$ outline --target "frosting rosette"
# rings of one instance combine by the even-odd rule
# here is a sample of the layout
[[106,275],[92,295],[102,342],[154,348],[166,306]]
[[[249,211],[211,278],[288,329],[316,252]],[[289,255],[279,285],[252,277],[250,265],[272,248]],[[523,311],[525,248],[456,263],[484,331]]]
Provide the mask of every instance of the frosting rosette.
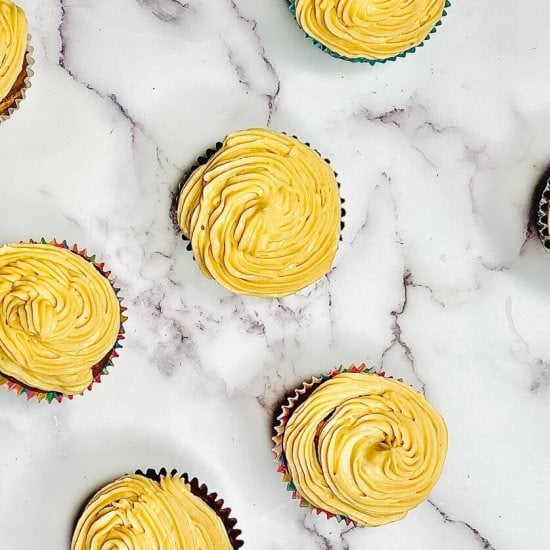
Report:
[[233,546],[229,538],[223,522],[213,509],[199,497],[193,494],[190,484],[177,475],[162,476],[156,481],[141,475],[135,474],[125,476],[111,483],[96,493],[86,507],[78,522],[72,539],[71,550],[232,550]]
[[21,243],[0,247],[0,373],[33,389],[69,395],[80,393],[90,386],[94,378],[93,368],[105,358],[112,355],[117,343],[123,319],[119,300],[109,280],[94,264],[64,245],[40,243]]
[[295,138],[266,129],[250,129],[228,135],[219,149],[189,176],[179,196],[177,216],[180,229],[190,241],[195,258],[204,275],[215,280],[233,292],[263,297],[292,295],[328,273],[336,254],[340,233],[340,197],[335,175],[327,162],[315,151]]
[[305,33],[331,52],[347,59],[383,60],[394,58],[421,44],[435,27],[445,13],[446,0],[291,0],[297,21]]
[[23,68],[27,46],[28,34],[27,21],[23,10],[9,0],[0,0],[0,102],[7,97],[14,86]]
[[282,451],[292,486],[311,507],[366,526],[378,526],[402,519],[409,511],[426,499],[439,477],[445,460],[447,448],[447,430],[442,418],[421,393],[399,381],[374,374],[352,370],[348,372],[336,372],[312,391],[313,385],[301,392],[305,397],[299,406],[291,410],[281,438]]

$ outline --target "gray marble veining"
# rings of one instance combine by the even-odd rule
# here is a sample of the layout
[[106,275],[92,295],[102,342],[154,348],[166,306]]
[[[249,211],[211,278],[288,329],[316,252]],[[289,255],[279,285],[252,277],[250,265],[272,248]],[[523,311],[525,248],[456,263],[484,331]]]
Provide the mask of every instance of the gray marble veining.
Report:
[[[89,494],[112,478],[140,467],[175,467],[193,473],[228,500],[250,549],[361,550],[370,548],[440,550],[545,550],[550,539],[550,444],[546,436],[550,419],[550,255],[527,228],[532,190],[550,160],[550,78],[546,69],[550,40],[544,23],[550,16],[550,5],[546,1],[485,3],[464,0],[454,3],[440,31],[417,53],[397,62],[369,68],[332,59],[306,41],[281,0],[19,0],[29,16],[36,62],[33,85],[19,113],[0,127],[0,208],[2,242],[42,236],[73,240],[93,251],[114,271],[129,310],[127,343],[109,376],[89,394],[58,406],[28,402],[9,391],[0,390],[0,534],[6,550],[57,550],[68,547],[73,519]],[[324,279],[292,298],[265,300],[234,296],[202,277],[168,215],[178,181],[198,156],[231,130],[264,125],[298,135],[329,157],[341,180],[347,221],[335,267]],[[413,383],[445,415],[450,431],[450,451],[445,471],[431,498],[399,523],[376,529],[354,529],[308,514],[290,499],[272,462],[269,427],[275,406],[294,385],[337,364],[362,361]]]

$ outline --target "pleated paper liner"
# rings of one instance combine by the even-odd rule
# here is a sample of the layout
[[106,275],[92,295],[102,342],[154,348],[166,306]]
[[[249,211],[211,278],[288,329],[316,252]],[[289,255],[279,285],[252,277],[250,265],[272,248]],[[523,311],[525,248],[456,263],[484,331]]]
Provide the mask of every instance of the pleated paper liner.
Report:
[[[195,170],[196,170],[201,166],[207,163],[213,155],[217,153],[223,146],[223,142],[217,142],[214,147],[206,150],[203,155],[199,156],[189,169],[184,174],[180,181],[176,192],[173,197],[170,212],[171,218],[174,225],[178,232],[181,233],[181,229],[179,226],[178,215],[178,204],[180,195],[188,180]],[[192,252],[192,246],[189,238],[182,234],[181,234],[182,240],[187,243],[186,250]],[[194,255],[192,260],[195,260]]]
[[[116,342],[113,347],[103,358],[99,363],[92,367],[93,382],[88,386],[87,391],[91,391],[94,384],[101,383],[101,377],[108,375],[108,368],[113,366],[113,360],[118,357],[118,350],[123,347],[121,342],[125,337],[124,323],[126,322],[127,318],[125,314],[127,308],[122,305],[123,298],[119,295],[120,289],[115,286],[115,282],[111,277],[111,272],[105,269],[104,264],[97,261],[95,255],[89,255],[86,249],[81,250],[75,243],[70,247],[65,240],[60,242],[56,240],[48,241],[43,238],[39,241],[29,240],[29,244],[49,244],[68,250],[93,264],[96,269],[108,280],[116,295],[120,306],[120,327]],[[61,403],[64,398],[72,400],[74,396],[65,394],[55,391],[46,391],[30,387],[15,379],[0,372],[0,386],[4,385],[10,390],[24,396],[29,400],[33,398],[40,402],[45,401],[49,403],[56,402]],[[80,395],[84,395],[83,391]]]
[[275,410],[279,412],[274,421],[273,451],[278,472],[281,473],[287,490],[292,493],[292,498],[298,500],[301,507],[306,508],[318,515],[324,515],[329,519],[335,518],[338,522],[342,522],[355,527],[361,525],[346,516],[335,514],[317,507],[310,503],[298,492],[292,479],[283,447],[283,437],[286,426],[295,409],[305,401],[318,386],[342,373],[360,373],[375,374],[382,377],[386,376],[384,372],[377,372],[363,364],[357,366],[353,364],[348,367],[341,366],[317,377],[312,377],[311,381],[306,381],[284,398],[283,403]]
[[[184,175],[180,181],[178,188],[174,196],[171,207],[171,217],[175,227],[180,232],[177,213],[179,197],[189,178],[196,169],[205,164],[223,147],[223,142],[217,142],[214,147],[207,149],[203,155],[199,156],[191,167]],[[345,199],[340,196],[341,206],[341,216],[340,227],[342,233],[345,226],[344,218],[346,213],[344,206]],[[317,149],[312,148],[310,143],[301,141],[297,136],[292,135],[292,137],[314,150],[327,164],[331,165],[331,161],[323,156]],[[185,250],[192,251],[192,245],[188,237],[182,234],[182,240],[187,243]],[[341,183],[337,181],[338,189],[341,190]],[[336,179],[338,179],[338,174],[333,170]],[[284,135],[289,135],[285,132],[280,132]],[[340,241],[342,241],[342,235],[340,235]]]
[[[425,45],[425,42],[429,41],[434,33],[436,33],[439,26],[441,26],[443,18],[447,15],[447,9],[451,7],[451,2],[446,0],[444,9],[441,17],[420,44],[410,48],[401,53],[382,59],[356,58],[351,58],[343,56],[333,51],[323,44],[308,34],[300,27],[306,37],[316,46],[324,52],[336,58],[354,63],[365,63],[370,65],[374,65],[382,63],[393,62],[400,58],[403,58],[410,54],[412,54]],[[289,4],[289,9],[295,21],[297,22],[296,15],[296,0],[287,0]]]
[[538,233],[543,244],[546,248],[550,250],[550,232],[549,219],[550,197],[550,177],[543,186],[537,210],[537,218],[536,222]]
[[220,498],[217,493],[211,493],[206,485],[194,477],[192,479],[188,473],[179,474],[177,470],[172,470],[168,473],[167,468],[163,468],[158,471],[151,469],[147,469],[146,471],[138,470],[134,474],[143,476],[157,482],[162,478],[168,475],[172,476],[177,475],[188,484],[193,495],[199,498],[211,508],[222,521],[233,549],[236,550],[244,546],[244,542],[240,538],[242,531],[236,527],[238,521],[231,516],[232,512],[231,508],[225,506],[224,500]]
[[[23,66],[20,74],[14,86],[6,98],[0,98],[0,123],[1,123],[7,120],[19,109],[21,102],[25,99],[27,91],[31,86],[31,79],[34,74],[32,67],[35,63],[32,55],[34,51],[33,47],[30,45],[31,37],[29,36],[28,41],[27,50]],[[7,107],[1,107],[3,103],[8,103]]]

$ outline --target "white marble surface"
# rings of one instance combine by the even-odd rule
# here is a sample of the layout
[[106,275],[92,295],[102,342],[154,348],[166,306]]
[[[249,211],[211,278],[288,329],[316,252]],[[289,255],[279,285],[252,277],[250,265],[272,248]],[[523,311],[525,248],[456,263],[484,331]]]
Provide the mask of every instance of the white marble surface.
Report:
[[[372,68],[334,60],[309,44],[292,21],[284,0],[20,0],[30,19],[36,62],[33,86],[19,113],[0,127],[0,242],[43,236],[72,240],[99,254],[115,272],[129,307],[127,344],[110,375],[89,394],[58,406],[32,402],[0,389],[0,538],[4,550],[60,550],[68,547],[74,516],[88,494],[105,482],[137,467],[174,467],[194,473],[224,496],[238,518],[248,549],[543,550],[550,547],[550,339],[550,256],[526,230],[532,189],[550,159],[549,3],[545,0],[486,2],[456,0],[441,30],[419,53],[394,63]],[[167,216],[178,178],[202,151],[230,131],[265,124],[308,140],[334,161],[347,202],[346,230],[335,267],[325,279],[297,296],[282,301],[235,297],[201,276]],[[350,529],[310,515],[291,501],[271,460],[270,430],[273,405],[298,382],[340,363],[364,361],[423,388],[448,421],[450,448],[446,469],[430,500],[399,523],[378,529]]]

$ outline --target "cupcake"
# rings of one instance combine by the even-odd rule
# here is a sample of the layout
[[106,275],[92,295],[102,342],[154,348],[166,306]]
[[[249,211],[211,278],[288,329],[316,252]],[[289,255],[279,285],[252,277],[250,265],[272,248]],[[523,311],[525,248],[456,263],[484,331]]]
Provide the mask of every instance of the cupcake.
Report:
[[196,261],[204,275],[215,280],[232,292],[261,297],[280,297],[296,293],[325,275],[331,267],[337,250],[341,227],[340,197],[336,177],[329,165],[318,153],[295,138],[266,129],[250,129],[228,135],[216,151],[212,151],[185,181],[178,200],[177,221],[185,238],[189,239]]
[[290,0],[290,9],[302,29],[320,48],[336,57],[355,62],[366,62],[372,64],[403,57],[423,44],[436,29],[450,4],[447,0],[372,0],[368,2],[361,0]]
[[214,494],[209,494],[205,485],[200,485],[196,479],[189,481],[187,474],[179,475],[174,470],[169,474],[163,469],[157,474],[154,470],[123,476],[97,492],[86,506],[77,523],[72,539],[71,550],[89,550],[102,548],[157,550],[194,550],[203,549],[230,550],[240,548],[244,543],[238,539],[240,531],[234,528],[236,521],[230,517],[231,510],[223,507],[223,501]]
[[537,203],[536,207],[537,211],[536,219],[537,223],[537,229],[541,240],[544,246],[548,249],[550,249],[550,231],[549,227],[550,201],[550,179],[546,179],[541,185],[542,192],[541,196],[537,193],[536,197]]
[[30,67],[33,62],[30,54],[32,50],[28,42],[28,29],[26,17],[22,9],[9,0],[0,0],[0,121],[5,120],[17,109],[19,103],[23,98],[26,90],[30,85],[29,79],[32,74]]
[[0,384],[5,384],[30,397],[61,401],[63,397],[81,393],[100,377],[115,356],[124,332],[121,324],[126,320],[115,288],[108,278],[109,272],[103,272],[103,265],[95,263],[95,257],[88,257],[84,251],[79,252],[76,246],[70,251],[66,243],[47,243],[43,241],[0,246]]
[[356,525],[379,526],[402,519],[410,511],[426,499],[439,478],[445,460],[447,448],[447,431],[443,419],[422,394],[400,381],[367,370],[363,364],[360,368],[338,369],[299,388],[283,407],[275,431],[275,453],[289,490],[307,507]]

